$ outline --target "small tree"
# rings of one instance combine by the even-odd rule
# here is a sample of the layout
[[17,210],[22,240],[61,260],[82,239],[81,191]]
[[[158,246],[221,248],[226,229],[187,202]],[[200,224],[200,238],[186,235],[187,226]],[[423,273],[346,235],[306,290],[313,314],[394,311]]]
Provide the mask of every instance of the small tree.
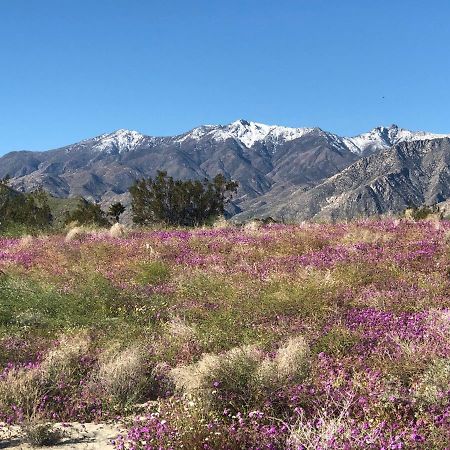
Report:
[[197,226],[203,224],[214,217],[224,213],[226,204],[230,201],[238,186],[236,182],[227,180],[220,173],[212,181],[206,180],[175,180],[165,172],[159,171],[154,179],[150,178],[137,181],[130,189],[132,200],[133,221],[140,225],[148,225],[154,223],[163,223],[176,226]]
[[116,221],[114,222],[119,222],[120,217],[124,212],[126,208],[125,208],[121,202],[118,202],[111,204],[108,211],[108,215]]
[[109,221],[107,220],[106,215],[99,205],[95,203],[90,202],[83,198],[81,198],[78,205],[76,209],[70,213],[66,213],[65,224],[68,224],[72,222],[76,222],[80,225],[91,225],[106,226],[110,225]]

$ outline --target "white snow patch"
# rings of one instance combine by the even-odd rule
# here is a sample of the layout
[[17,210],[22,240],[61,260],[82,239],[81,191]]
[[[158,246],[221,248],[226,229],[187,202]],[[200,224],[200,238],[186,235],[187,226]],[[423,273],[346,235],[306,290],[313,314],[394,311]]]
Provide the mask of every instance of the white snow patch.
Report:
[[352,151],[359,154],[363,153],[365,150],[370,149],[374,151],[388,148],[401,142],[409,142],[421,140],[435,139],[449,137],[449,134],[438,134],[420,131],[412,131],[400,128],[394,124],[389,127],[379,127],[375,128],[369,132],[353,137],[343,139],[348,148]]
[[95,138],[96,143],[93,147],[94,150],[101,151],[105,151],[109,152],[115,149],[117,149],[120,153],[132,150],[139,146],[145,138],[145,136],[136,131],[121,129],[109,134],[105,134]]
[[233,139],[239,142],[249,149],[257,143],[262,142],[270,142],[276,144],[282,142],[290,141],[301,137],[317,129],[315,128],[291,128],[282,126],[270,125],[254,122],[248,122],[244,120],[238,120],[228,125],[222,126],[221,125],[215,126],[210,125],[196,128],[190,132],[180,137],[176,142],[182,142],[189,138],[197,141],[207,135],[214,140],[219,141],[224,141],[228,139]]

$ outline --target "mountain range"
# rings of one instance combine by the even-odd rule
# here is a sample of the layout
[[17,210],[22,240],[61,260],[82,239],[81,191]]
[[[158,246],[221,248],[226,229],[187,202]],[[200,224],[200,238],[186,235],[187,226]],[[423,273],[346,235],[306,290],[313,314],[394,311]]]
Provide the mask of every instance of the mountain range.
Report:
[[405,130],[395,125],[375,128],[367,133],[352,137],[342,137],[318,128],[292,128],[239,120],[227,125],[203,125],[180,135],[168,137],[154,137],[123,129],[49,151],[14,151],[0,158],[0,177],[11,176],[11,187],[21,191],[30,191],[42,187],[58,198],[82,196],[106,205],[114,201],[129,203],[128,189],[134,180],[155,175],[157,170],[165,170],[175,178],[209,178],[220,173],[239,182],[239,190],[229,208],[229,214],[234,215],[236,220],[270,216],[287,220],[338,220],[377,214],[396,213],[411,204],[430,204],[450,199],[450,136]]

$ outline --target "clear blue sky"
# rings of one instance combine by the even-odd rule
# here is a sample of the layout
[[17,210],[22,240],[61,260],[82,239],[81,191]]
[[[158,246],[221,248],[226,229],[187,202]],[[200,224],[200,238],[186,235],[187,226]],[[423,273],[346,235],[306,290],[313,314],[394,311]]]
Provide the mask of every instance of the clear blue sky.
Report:
[[291,126],[315,126],[344,135],[354,135],[378,125],[396,124],[408,128],[450,133],[450,1],[443,0],[200,0],[0,0],[0,153],[16,149],[49,149],[120,128],[134,129],[150,135],[170,135],[207,123],[228,123],[238,118]]

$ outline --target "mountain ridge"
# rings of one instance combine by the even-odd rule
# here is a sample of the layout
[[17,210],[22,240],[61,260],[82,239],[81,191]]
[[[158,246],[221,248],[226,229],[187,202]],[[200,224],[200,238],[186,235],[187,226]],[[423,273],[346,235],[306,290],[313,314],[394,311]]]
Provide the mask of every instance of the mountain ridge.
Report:
[[285,197],[308,191],[340,173],[358,161],[402,143],[424,142],[430,139],[443,139],[444,135],[406,130],[395,125],[375,128],[368,132],[354,137],[342,137],[318,128],[293,128],[247,121],[241,119],[226,125],[204,125],[178,135],[162,137],[144,135],[136,131],[123,129],[84,140],[61,148],[38,152],[22,151],[9,153],[0,158],[0,177],[10,174],[13,188],[26,192],[42,186],[54,196],[65,197],[82,196],[106,205],[118,200],[129,204],[128,187],[137,179],[154,175],[157,170],[165,170],[175,178],[210,178],[219,172],[239,182],[240,188],[229,210],[230,215],[241,213],[245,216],[263,210],[277,210]]

